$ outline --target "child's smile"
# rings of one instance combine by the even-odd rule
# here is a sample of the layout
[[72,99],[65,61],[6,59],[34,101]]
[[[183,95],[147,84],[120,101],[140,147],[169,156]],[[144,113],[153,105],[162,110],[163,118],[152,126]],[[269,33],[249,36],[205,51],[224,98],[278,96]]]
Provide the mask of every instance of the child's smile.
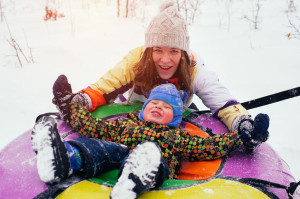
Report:
[[145,121],[149,121],[163,124],[167,124],[171,122],[173,119],[173,117],[174,115],[172,106],[168,103],[164,101],[160,100],[151,100],[146,106],[143,113],[143,117]]

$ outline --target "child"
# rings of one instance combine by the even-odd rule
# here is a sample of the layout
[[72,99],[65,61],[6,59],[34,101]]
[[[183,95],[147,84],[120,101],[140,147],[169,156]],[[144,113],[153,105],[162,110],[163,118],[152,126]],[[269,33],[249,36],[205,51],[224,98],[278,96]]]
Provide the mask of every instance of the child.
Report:
[[[41,180],[48,184],[56,183],[66,178],[75,173],[87,178],[93,177],[110,170],[120,168],[118,180],[111,193],[111,198],[136,198],[144,192],[150,189],[156,189],[161,186],[165,178],[177,178],[180,171],[180,167],[179,162],[183,159],[188,159],[192,161],[199,160],[210,160],[219,158],[229,153],[243,144],[247,144],[248,140],[243,138],[253,137],[257,135],[265,135],[267,131],[262,132],[260,128],[251,132],[240,132],[226,133],[205,138],[197,136],[192,136],[187,132],[178,128],[182,119],[183,107],[183,101],[187,98],[186,94],[180,95],[180,93],[173,84],[162,84],[153,89],[147,101],[145,102],[141,111],[135,111],[128,114],[127,118],[119,118],[114,121],[109,121],[92,117],[85,107],[75,103],[71,105],[70,124],[79,132],[84,136],[75,139],[67,142],[62,140],[58,133],[56,121],[52,118],[48,117],[42,117],[35,126],[32,133],[32,145],[33,149],[37,154],[37,164],[38,170]],[[267,116],[260,115],[262,119]],[[121,143],[123,147],[119,147]]]

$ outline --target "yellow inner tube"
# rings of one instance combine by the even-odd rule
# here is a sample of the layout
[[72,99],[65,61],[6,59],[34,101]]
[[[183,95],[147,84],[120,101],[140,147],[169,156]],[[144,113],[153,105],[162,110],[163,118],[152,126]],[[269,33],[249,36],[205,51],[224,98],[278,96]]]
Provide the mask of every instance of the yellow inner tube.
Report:
[[[147,199],[151,198],[168,199],[173,198],[171,199],[193,198],[197,199],[202,198],[238,198],[269,199],[269,197],[262,192],[257,189],[245,184],[238,182],[229,180],[219,179],[215,179],[205,183],[197,184],[191,186],[172,189],[165,190],[161,190],[149,191],[142,194],[138,199]],[[107,186],[98,184],[88,181],[83,181],[70,187],[60,194],[57,198],[59,199],[90,198],[108,198],[112,188]]]

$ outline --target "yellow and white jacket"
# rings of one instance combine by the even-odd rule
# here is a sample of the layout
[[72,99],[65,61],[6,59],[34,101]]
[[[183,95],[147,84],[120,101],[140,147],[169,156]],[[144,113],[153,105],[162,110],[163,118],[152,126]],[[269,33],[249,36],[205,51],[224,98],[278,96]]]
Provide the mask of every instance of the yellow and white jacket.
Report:
[[[140,59],[145,48],[142,46],[131,50],[121,61],[117,63],[115,67],[111,69],[105,74],[95,83],[90,85],[90,87],[83,90],[90,98],[92,105],[90,110],[93,110],[99,106],[117,101],[137,102],[135,101],[144,102],[148,99],[141,93],[140,89],[133,89],[133,83],[134,77],[133,68]],[[220,83],[217,74],[206,67],[200,58],[193,55],[193,59],[197,63],[192,72],[192,94],[196,94],[202,101],[204,105],[210,109],[212,113],[219,117],[226,125],[231,130],[233,122],[238,116],[245,115],[249,115],[246,109],[241,105],[237,101],[230,93],[227,88]],[[186,103],[186,107],[190,105],[192,97]]]

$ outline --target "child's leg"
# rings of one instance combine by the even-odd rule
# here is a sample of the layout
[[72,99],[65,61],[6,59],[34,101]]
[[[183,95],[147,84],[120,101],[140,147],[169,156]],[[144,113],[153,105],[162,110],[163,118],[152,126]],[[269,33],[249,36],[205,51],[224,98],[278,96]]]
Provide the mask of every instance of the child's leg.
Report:
[[168,176],[170,172],[166,165],[162,163],[161,152],[160,148],[156,144],[152,142],[144,142],[136,147],[129,155],[124,161],[122,166],[120,170],[118,181],[114,187],[110,195],[111,199],[124,198],[137,198],[141,194],[146,191],[152,188],[158,188],[163,183],[164,179]]
[[76,172],[84,177],[89,178],[113,169],[119,168],[123,159],[128,155],[129,150],[126,146],[97,139],[91,139],[84,137],[77,138],[68,142],[64,142],[58,133],[56,119],[49,117],[42,117],[35,125],[32,132],[32,148],[37,154],[37,166],[40,177],[42,181],[48,184],[51,184],[59,182],[65,179]]
[[115,169],[119,169],[123,160],[129,153],[129,149],[127,146],[119,144],[98,139],[88,138],[83,136],[70,141],[68,142],[79,150],[83,160],[81,169],[78,172],[78,174],[86,178],[90,178],[106,172]]

